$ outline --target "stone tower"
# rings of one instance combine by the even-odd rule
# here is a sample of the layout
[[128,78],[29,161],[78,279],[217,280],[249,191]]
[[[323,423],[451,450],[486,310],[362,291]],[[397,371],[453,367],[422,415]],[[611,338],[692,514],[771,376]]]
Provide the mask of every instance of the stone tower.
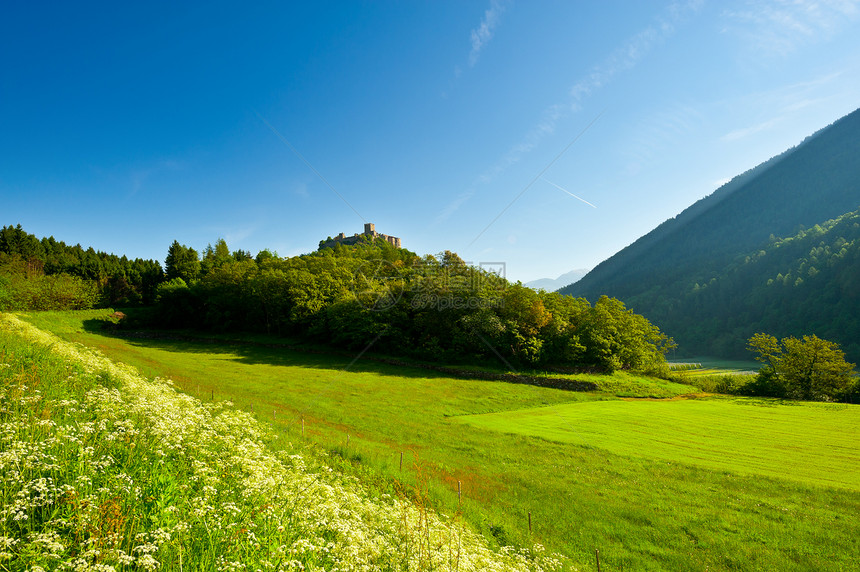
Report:
[[355,234],[349,238],[342,232],[333,239],[325,241],[321,241],[320,248],[331,248],[338,243],[345,245],[353,245],[362,241],[365,236],[371,237],[372,239],[381,238],[396,248],[401,248],[401,238],[392,236],[376,232],[374,223],[364,223],[364,231],[363,235]]

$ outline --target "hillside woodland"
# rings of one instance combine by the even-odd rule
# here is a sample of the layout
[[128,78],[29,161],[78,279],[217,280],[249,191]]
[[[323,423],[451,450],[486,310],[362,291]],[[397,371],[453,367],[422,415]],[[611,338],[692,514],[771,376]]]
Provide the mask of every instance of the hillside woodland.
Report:
[[860,356],[860,214],[859,209],[786,238],[774,239],[757,251],[750,253],[715,271],[694,276],[677,299],[668,300],[647,292],[629,297],[630,304],[637,307],[647,299],[652,305],[654,315],[663,316],[691,351],[715,350],[721,355],[742,355],[746,339],[756,332],[767,331],[781,337],[811,332],[823,338],[840,341],[852,362]]
[[678,342],[679,350],[689,355],[703,354],[748,358],[744,343],[754,332],[765,331],[781,336],[813,334],[841,343],[852,362],[860,358],[857,315],[858,305],[857,210],[860,205],[860,109],[806,139],[803,143],[739,176],[596,267],[580,281],[558,292],[595,299],[602,295],[614,296],[658,325]]

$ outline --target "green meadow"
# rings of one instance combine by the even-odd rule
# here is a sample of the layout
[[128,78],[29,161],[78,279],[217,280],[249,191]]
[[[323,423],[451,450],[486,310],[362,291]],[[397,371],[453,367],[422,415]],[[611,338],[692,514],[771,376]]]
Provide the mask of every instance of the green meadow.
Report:
[[574,445],[599,447],[620,455],[692,464],[714,470],[787,479],[806,484],[838,487],[860,492],[860,407],[838,404],[816,403],[801,404],[754,398],[716,398],[710,399],[611,401],[557,405],[514,411],[459,417],[458,421],[493,430],[537,437]]
[[61,340],[8,314],[0,314],[0,571],[74,570],[78,572],[296,570],[452,571],[545,572],[561,570],[562,562],[539,546],[497,549],[460,519],[441,515],[401,494],[383,495],[280,440],[280,436],[250,414],[232,407],[228,402],[208,403],[176,391],[169,379],[143,377],[134,368],[117,363],[88,348]]
[[28,321],[65,339],[100,349],[105,355],[138,368],[144,375],[169,377],[179,389],[202,400],[227,401],[273,427],[285,440],[321,454],[332,465],[359,476],[368,486],[406,492],[418,501],[459,516],[499,544],[528,544],[535,540],[566,556],[575,570],[596,570],[595,551],[599,549],[601,570],[853,570],[860,552],[860,487],[857,474],[860,407],[701,397],[699,388],[623,373],[612,376],[587,376],[601,389],[587,394],[509,383],[455,378],[422,368],[387,365],[358,356],[303,352],[258,343],[111,336],[97,328],[104,311],[24,314]]

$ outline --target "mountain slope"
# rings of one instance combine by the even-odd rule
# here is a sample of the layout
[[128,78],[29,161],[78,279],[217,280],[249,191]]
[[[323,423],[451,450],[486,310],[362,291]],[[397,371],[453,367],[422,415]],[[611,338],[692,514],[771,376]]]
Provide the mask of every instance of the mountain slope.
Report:
[[660,309],[684,343],[684,348],[693,353],[715,353],[723,355],[741,355],[745,353],[746,340],[755,333],[764,331],[780,337],[813,333],[823,338],[840,342],[852,362],[860,360],[860,230],[860,208],[784,239],[775,240],[758,251],[738,259],[699,283],[695,283],[671,304]]
[[[736,260],[758,251],[775,237],[790,237],[800,230],[855,210],[860,206],[860,109],[809,137],[799,145],[739,176],[602,263],[581,280],[559,292],[595,299],[604,294],[621,299],[637,312],[646,316],[679,342],[682,349],[686,349],[685,331],[678,327],[678,312],[686,295],[694,285],[708,281]],[[744,297],[743,290],[733,294]]]

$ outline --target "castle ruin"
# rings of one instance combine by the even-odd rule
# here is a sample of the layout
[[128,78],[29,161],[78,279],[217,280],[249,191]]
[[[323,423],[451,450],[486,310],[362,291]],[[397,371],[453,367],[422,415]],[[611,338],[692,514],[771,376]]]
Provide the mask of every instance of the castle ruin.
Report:
[[372,239],[381,238],[391,245],[397,248],[401,248],[401,238],[379,233],[375,230],[375,223],[364,223],[364,232],[361,234],[356,234],[348,237],[342,232],[334,238],[321,243],[320,248],[332,248],[335,244],[352,245],[358,243],[366,236]]

